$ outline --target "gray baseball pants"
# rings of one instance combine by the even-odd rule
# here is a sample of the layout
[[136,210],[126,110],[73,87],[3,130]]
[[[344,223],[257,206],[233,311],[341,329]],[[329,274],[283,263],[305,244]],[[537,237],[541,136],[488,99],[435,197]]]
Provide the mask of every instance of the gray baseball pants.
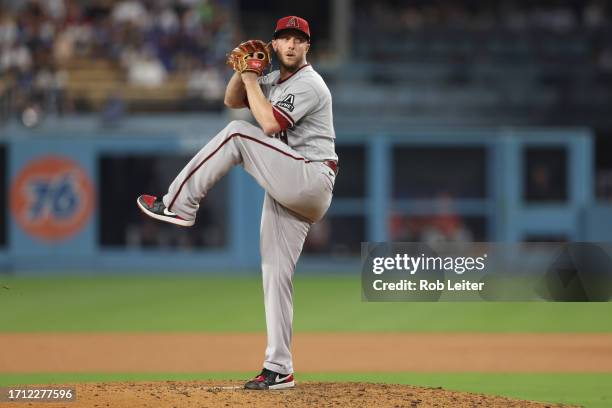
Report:
[[293,310],[293,274],[307,234],[312,223],[319,221],[325,214],[331,202],[335,175],[326,165],[320,162],[312,162],[279,140],[268,136],[259,128],[245,121],[232,121],[196,154],[174,180],[163,199],[164,205],[171,211],[188,220],[195,219],[200,202],[206,195],[210,188],[234,166],[240,164],[266,190],[262,213],[260,232],[260,247],[262,262],[262,272],[267,331],[267,345],[263,367],[281,374],[294,373],[291,350]]

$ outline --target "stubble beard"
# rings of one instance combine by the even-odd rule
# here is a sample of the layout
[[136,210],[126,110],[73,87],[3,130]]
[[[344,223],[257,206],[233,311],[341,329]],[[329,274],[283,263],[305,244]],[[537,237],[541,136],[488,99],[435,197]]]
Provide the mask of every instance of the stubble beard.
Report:
[[298,61],[292,64],[288,64],[284,62],[282,58],[278,58],[279,62],[279,64],[283,70],[287,72],[292,73],[296,71],[303,65],[303,61]]

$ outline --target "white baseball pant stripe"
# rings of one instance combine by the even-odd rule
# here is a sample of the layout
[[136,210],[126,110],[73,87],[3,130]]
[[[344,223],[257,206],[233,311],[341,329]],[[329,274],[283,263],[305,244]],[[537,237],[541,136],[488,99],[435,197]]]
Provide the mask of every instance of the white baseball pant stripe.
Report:
[[335,174],[322,162],[312,162],[279,140],[265,135],[261,129],[244,121],[232,121],[195,155],[171,184],[163,200],[167,208],[187,220],[195,219],[200,202],[216,182],[226,174],[234,165],[241,164],[266,191],[262,213],[260,235],[260,246],[268,342],[265,355],[264,367],[282,374],[289,374],[293,372],[291,348],[293,309],[293,291],[292,280],[295,267],[311,224],[318,221],[323,217],[331,202]]

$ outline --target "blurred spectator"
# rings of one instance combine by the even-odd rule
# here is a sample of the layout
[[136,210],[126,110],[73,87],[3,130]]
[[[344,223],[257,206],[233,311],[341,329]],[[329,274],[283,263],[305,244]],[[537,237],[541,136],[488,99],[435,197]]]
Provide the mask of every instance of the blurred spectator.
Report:
[[429,243],[448,242],[468,242],[473,239],[473,235],[466,227],[461,217],[456,211],[454,207],[455,199],[452,194],[445,192],[441,192],[436,199],[435,206],[436,213],[424,221],[424,227],[421,233],[421,241]]
[[17,71],[24,73],[29,71],[32,65],[32,58],[30,50],[24,45],[16,42],[13,42],[3,47],[0,62],[0,66],[3,72]]
[[552,194],[552,186],[549,169],[543,165],[537,165],[532,168],[529,174],[529,180],[527,188],[527,198],[531,201],[542,201],[549,200]]
[[195,96],[204,100],[210,102],[222,99],[224,97],[225,89],[225,80],[220,74],[219,70],[214,68],[213,66],[200,66],[200,67],[192,70],[187,84],[188,94],[191,96]]
[[151,51],[144,49],[146,50],[139,50],[133,53],[129,53],[123,62],[128,70],[128,80],[130,84],[152,88],[159,86],[163,83],[166,78],[167,73],[164,67],[159,60],[155,58]]
[[15,20],[13,16],[7,11],[2,11],[0,8],[0,47],[4,48],[15,43],[17,40],[17,25]]
[[524,196],[525,200],[530,203],[549,202],[561,202],[567,200],[567,166],[567,153],[565,150],[552,148],[532,148],[525,151],[525,165]]
[[405,216],[396,212],[390,216],[390,234],[393,241],[438,243],[445,242],[469,242],[474,239],[474,235],[457,212],[455,208],[455,197],[450,193],[445,191],[439,193],[434,200],[433,206],[429,215],[412,216],[412,215]]
[[115,3],[112,13],[113,20],[117,23],[129,23],[137,27],[142,28],[148,27],[150,23],[150,17],[147,10],[142,2],[137,0],[126,0]]
[[[26,106],[35,93],[41,109],[61,113],[65,107],[86,107],[90,104],[62,102],[68,95],[64,89],[70,89],[68,82],[72,80],[71,69],[83,69],[102,70],[121,62],[126,75],[108,75],[107,78],[125,78],[129,83],[150,87],[162,86],[168,77],[176,74],[181,78],[191,79],[189,88],[194,92],[189,97],[198,92],[208,98],[222,99],[218,87],[225,68],[222,64],[228,50],[235,45],[237,25],[231,13],[233,3],[220,0],[91,0],[84,2],[73,0],[29,0],[22,2],[10,2],[0,8],[0,75],[11,75],[18,84],[15,107]],[[186,59],[194,59],[195,73],[180,63]],[[97,92],[103,84],[96,82],[95,71],[92,80],[93,93]],[[79,72],[74,79],[87,84],[86,78]],[[107,59],[112,64],[103,64],[96,68],[96,61]],[[80,89],[77,98],[84,98],[84,91]],[[112,82],[110,89],[118,84]]]
[[[105,59],[115,62],[123,59],[125,54],[136,55],[136,67],[123,65],[127,75],[120,77],[153,86],[163,85],[165,78],[175,76],[188,80],[189,98],[198,93],[211,97],[218,94],[218,78],[228,73],[222,64],[226,54],[239,40],[235,1],[221,0],[66,0],[25,0],[6,2],[0,8],[0,74],[15,76],[20,86],[17,91],[25,94],[16,99],[27,99],[34,79],[50,62],[61,68],[68,68],[75,59],[90,61]],[[415,31],[447,29],[470,31],[507,29],[514,30],[546,30],[554,32],[572,32],[577,29],[606,30],[611,21],[609,3],[602,0],[546,2],[505,1],[501,2],[474,1],[458,2],[452,0],[403,2],[389,1],[372,2],[355,0],[355,27],[360,27],[362,32],[378,33],[388,28],[389,33],[404,29]],[[593,58],[604,67],[608,66],[606,48],[609,37],[593,36],[593,41],[601,41]],[[423,42],[428,51],[444,48],[443,40],[436,43]],[[394,48],[393,55],[400,59],[405,57]],[[189,59],[195,59],[198,64],[183,64]],[[195,67],[196,72],[189,71],[190,67]],[[361,47],[370,47],[366,42]],[[325,48],[317,46],[314,50]]]
[[481,1],[461,2],[445,0],[433,2],[393,2],[389,1],[377,2],[357,2],[358,6],[359,21],[374,28],[387,27],[394,30],[401,28],[416,30],[428,28],[449,28],[475,30],[498,28],[509,28],[517,30],[532,29],[544,29],[554,31],[570,31],[581,25],[588,28],[601,28],[610,23],[610,16],[606,3],[600,0],[547,2],[542,1],[526,2],[514,1],[492,2]]
[[57,70],[54,66],[50,65],[39,70],[34,79],[34,98],[40,102],[44,110],[48,113],[63,115],[65,108],[65,89],[67,82],[67,73],[63,70]]
[[584,23],[586,27],[591,28],[602,28],[606,23],[606,7],[604,1],[591,1],[585,6],[583,16]]

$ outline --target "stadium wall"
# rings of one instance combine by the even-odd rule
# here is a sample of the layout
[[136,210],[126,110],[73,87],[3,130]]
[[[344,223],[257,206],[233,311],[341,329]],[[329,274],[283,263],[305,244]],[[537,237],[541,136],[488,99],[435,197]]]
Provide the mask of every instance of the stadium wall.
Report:
[[[133,117],[116,127],[101,127],[96,117],[65,118],[56,123],[44,123],[32,130],[13,123],[2,128],[0,143],[3,203],[0,239],[0,271],[11,273],[53,273],[71,271],[188,271],[202,273],[211,270],[257,271],[259,267],[258,238],[262,189],[240,168],[236,169],[209,195],[198,235],[176,235],[189,233],[144,225],[135,203],[137,195],[147,192],[159,194],[190,156],[227,122],[226,117],[177,116]],[[612,208],[594,203],[593,188],[593,136],[588,129],[407,129],[381,133],[337,130],[340,168],[334,201],[326,218],[333,232],[316,245],[309,245],[300,263],[301,270],[355,270],[359,263],[359,242],[411,239],[396,233],[393,220],[411,216],[421,219],[441,213],[461,219],[475,241],[611,240],[612,230],[602,219],[612,219]],[[528,186],[533,165],[548,160],[557,171],[556,190],[543,199]],[[437,173],[451,175],[442,180]],[[145,239],[154,234],[154,241]]]

